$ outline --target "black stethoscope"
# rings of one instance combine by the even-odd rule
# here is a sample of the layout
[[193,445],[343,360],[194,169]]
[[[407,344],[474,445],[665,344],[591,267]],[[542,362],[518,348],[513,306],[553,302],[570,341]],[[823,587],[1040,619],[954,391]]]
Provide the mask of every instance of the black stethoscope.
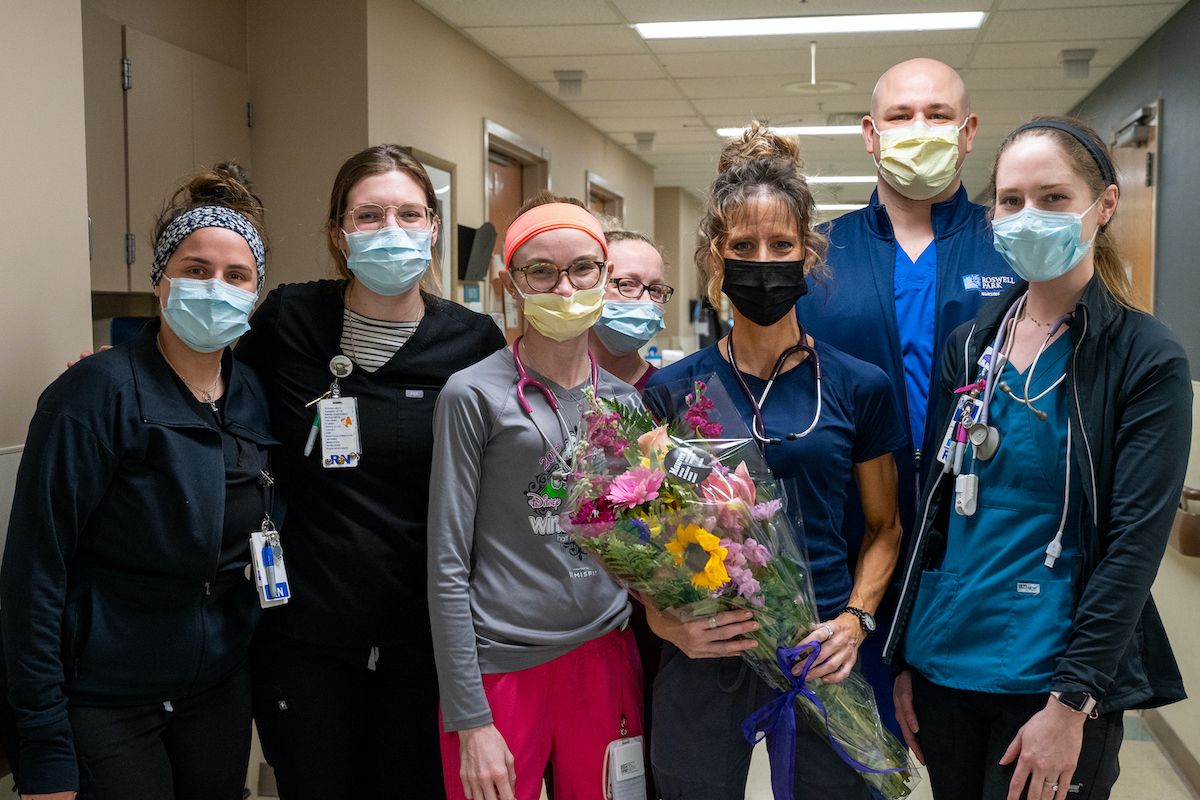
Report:
[[761,396],[756,399],[750,390],[737,365],[733,341],[734,335],[732,329],[727,339],[727,355],[737,381],[753,410],[752,435],[761,444],[781,445],[784,439],[767,437],[762,409],[773,385],[780,374],[787,359],[798,352],[806,353],[810,358],[815,371],[817,400],[815,415],[810,425],[802,432],[786,434],[786,441],[794,441],[807,436],[814,430],[820,420],[822,409],[822,379],[819,357],[815,349],[806,343],[807,338],[801,325],[799,343],[785,350],[777,359]]
[[[520,357],[520,347],[523,337],[518,337],[513,344],[513,361],[518,374],[516,389],[518,405],[528,417],[543,440],[553,454],[558,465],[552,476],[564,480],[569,476],[572,468],[560,449],[554,445],[534,418],[532,406],[525,395],[526,390],[531,387],[539,391],[556,417],[563,439],[562,449],[566,448],[571,438],[570,430],[563,415],[557,398],[546,384],[530,376]],[[588,353],[593,391],[599,393],[599,368],[593,355],[589,349]]]

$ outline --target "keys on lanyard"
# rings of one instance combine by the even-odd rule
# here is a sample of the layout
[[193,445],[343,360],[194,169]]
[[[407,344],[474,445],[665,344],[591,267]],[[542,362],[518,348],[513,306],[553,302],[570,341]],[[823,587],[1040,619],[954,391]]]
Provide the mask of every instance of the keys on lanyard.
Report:
[[318,406],[304,449],[304,456],[310,456],[319,434],[322,448],[322,466],[329,469],[350,468],[357,466],[361,457],[361,440],[356,398],[341,396],[339,380],[349,376],[353,370],[353,361],[344,355],[336,355],[328,364],[333,377],[329,390],[309,403],[305,407]]

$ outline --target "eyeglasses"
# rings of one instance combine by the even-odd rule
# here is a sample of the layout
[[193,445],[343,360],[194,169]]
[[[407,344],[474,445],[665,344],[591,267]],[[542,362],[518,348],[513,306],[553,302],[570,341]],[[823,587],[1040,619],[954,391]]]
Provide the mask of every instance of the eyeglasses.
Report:
[[647,292],[653,301],[660,304],[664,304],[670,300],[674,293],[674,288],[668,285],[659,283],[647,285],[633,278],[609,279],[608,284],[615,287],[621,296],[631,299],[639,299]]
[[529,289],[538,293],[546,293],[554,290],[560,282],[562,274],[566,274],[570,284],[577,290],[588,290],[596,287],[607,267],[606,262],[587,259],[578,259],[565,269],[549,262],[534,262],[525,266],[512,269],[511,272],[523,275]]
[[386,226],[389,211],[394,212],[396,223],[400,228],[421,229],[430,227],[434,216],[432,209],[418,204],[412,204],[397,206],[392,205],[384,206],[371,203],[357,205],[346,213],[352,226],[358,232],[377,230]]

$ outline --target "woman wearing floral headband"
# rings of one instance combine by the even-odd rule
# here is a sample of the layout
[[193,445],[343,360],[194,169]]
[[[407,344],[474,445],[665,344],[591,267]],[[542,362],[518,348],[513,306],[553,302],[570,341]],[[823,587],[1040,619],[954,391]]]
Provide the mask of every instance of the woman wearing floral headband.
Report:
[[25,800],[69,800],[77,793],[88,798],[234,800],[242,795],[250,745],[251,705],[246,653],[259,612],[254,584],[246,580],[250,533],[271,524],[274,511],[265,395],[252,370],[234,361],[226,346],[247,330],[247,318],[264,280],[265,248],[261,208],[231,165],[222,165],[181,187],[157,224],[152,280],[163,314],[130,341],[87,359],[58,378],[40,397],[20,465],[0,580],[0,614],[7,695],[15,714],[16,742],[8,742],[18,789]]
[[[808,275],[823,273],[824,238],[812,229],[813,200],[800,170],[797,146],[756,123],[724,150],[701,224],[702,239],[695,255],[715,307],[724,292],[734,307],[732,332],[718,343],[656,373],[647,384],[646,401],[662,417],[671,417],[676,403],[660,394],[716,375],[760,445],[775,477],[789,485],[789,511],[798,510],[802,525],[797,527],[809,556],[812,585],[823,622],[803,641],[819,641],[822,651],[807,678],[841,682],[857,667],[859,644],[874,628],[873,616],[896,562],[899,540],[896,470],[892,453],[905,442],[889,384],[881,370],[806,336],[793,311],[797,299],[808,290]],[[753,628],[749,612],[729,612],[687,623],[650,611],[649,622],[668,642],[654,689],[655,732],[652,759],[658,788],[666,800],[719,800],[743,795],[751,750],[738,724],[774,694],[736,654],[755,645],[740,636]],[[798,725],[795,779],[796,795],[867,799],[868,787],[851,766],[840,760],[826,739],[806,724]],[[854,574],[850,572],[841,526],[851,475],[857,483],[868,531]]]
[[631,609],[626,594],[559,528],[558,515],[570,474],[583,394],[588,388],[608,397],[634,391],[599,368],[588,350],[588,332],[602,312],[608,248],[599,223],[579,202],[542,194],[529,201],[507,232],[504,250],[506,288],[523,305],[524,334],[509,351],[498,352],[451,378],[437,403],[430,509],[429,602],[441,691],[442,763],[448,798],[537,800],[548,760],[553,766],[556,797],[598,797],[607,743],[641,733],[640,671],[636,649],[626,623]]

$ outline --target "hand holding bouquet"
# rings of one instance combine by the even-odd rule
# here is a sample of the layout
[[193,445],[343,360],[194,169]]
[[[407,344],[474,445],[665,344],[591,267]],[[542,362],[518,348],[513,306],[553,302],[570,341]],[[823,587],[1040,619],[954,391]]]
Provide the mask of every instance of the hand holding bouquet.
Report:
[[[588,395],[564,527],[615,579],[660,611],[687,620],[733,610],[749,610],[760,628],[750,634],[757,646],[741,655],[781,695],[754,715],[744,725],[748,738],[771,732],[772,782],[777,798],[791,796],[795,706],[802,709],[807,722],[828,733],[833,748],[885,798],[905,798],[916,781],[904,746],[881,726],[870,685],[855,673],[841,683],[806,682],[804,676],[819,654],[819,643],[793,647],[820,623],[808,571],[784,509],[789,499],[773,479],[759,449],[714,380],[691,385],[678,418],[661,425],[644,409]],[[796,662],[804,663],[800,679],[790,673]]]

